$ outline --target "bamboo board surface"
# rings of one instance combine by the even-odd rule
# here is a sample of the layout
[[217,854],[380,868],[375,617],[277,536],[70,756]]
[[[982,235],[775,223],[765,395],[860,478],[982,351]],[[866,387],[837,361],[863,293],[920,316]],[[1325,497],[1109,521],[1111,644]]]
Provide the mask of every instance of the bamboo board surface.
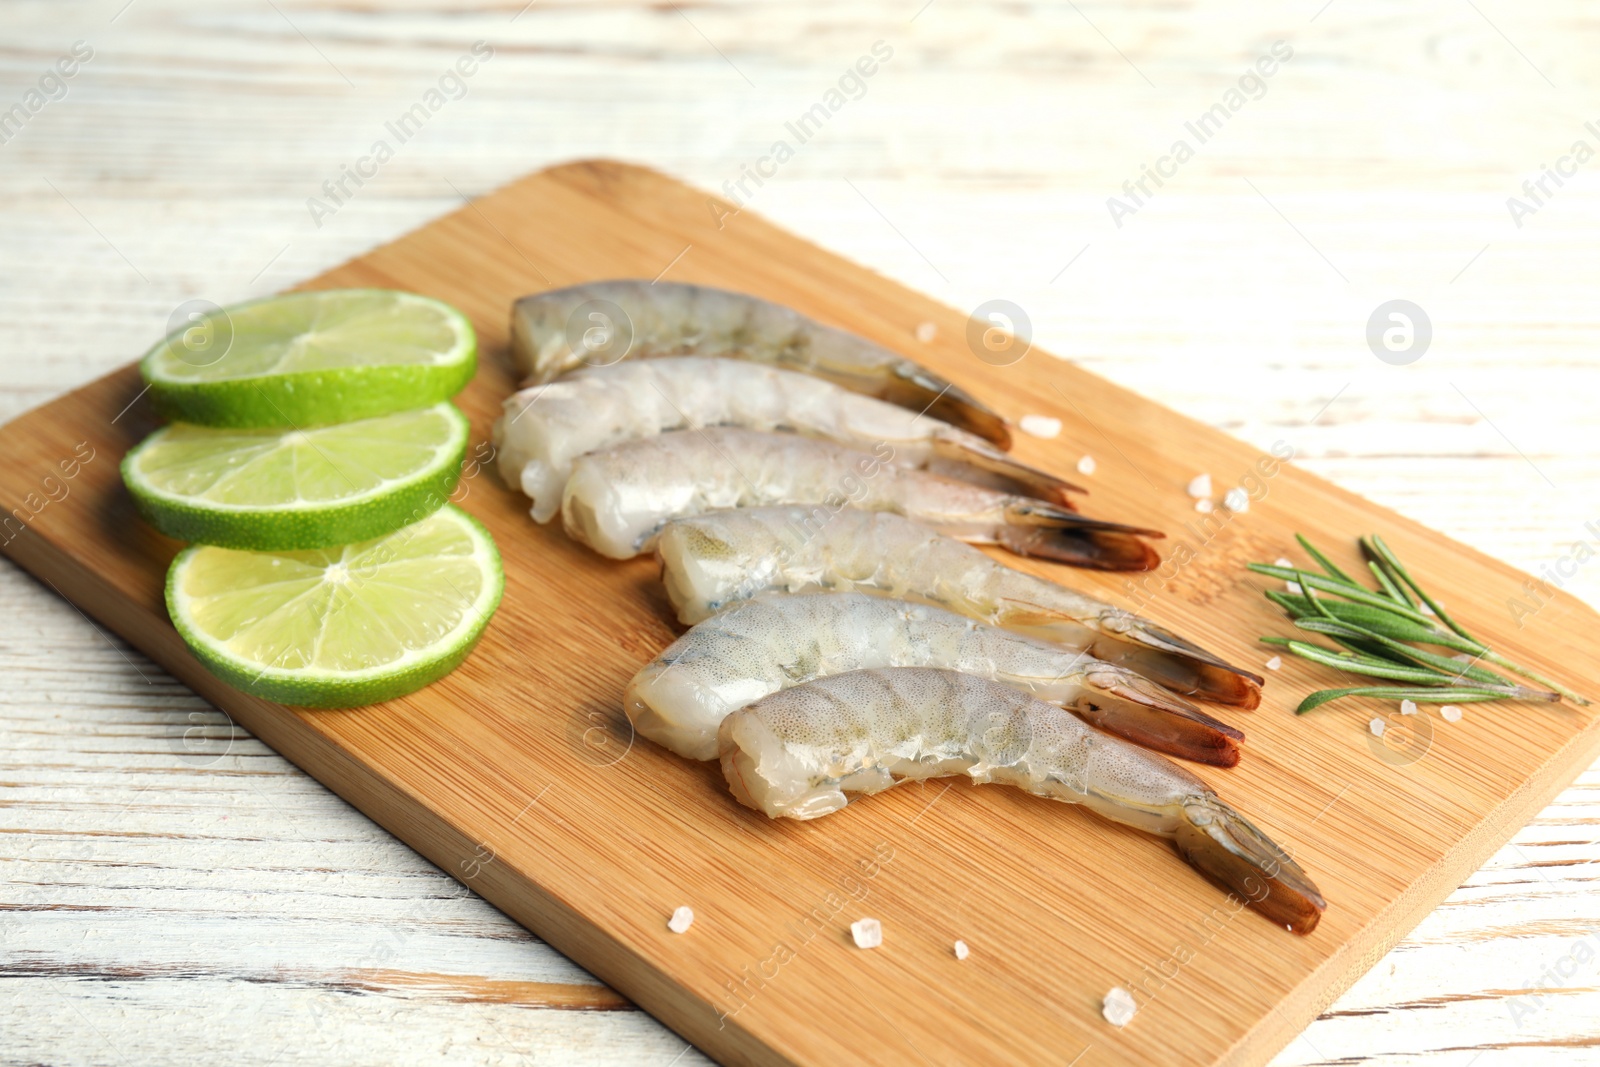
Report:
[[[163,616],[159,583],[177,547],[138,522],[116,476],[115,461],[154,424],[129,367],[5,426],[0,503],[32,517],[5,550],[262,738],[462,881],[723,1062],[1025,1062],[1168,1063],[1263,1063],[1593,757],[1600,742],[1592,714],[1568,708],[1481,707],[1387,747],[1363,731],[1372,708],[1348,707],[1295,721],[1292,704],[1327,675],[1293,663],[1272,676],[1262,710],[1225,716],[1250,735],[1240,768],[1203,774],[1299,859],[1331,901],[1319,931],[1300,940],[1233,906],[1160,843],[1077,812],[998,790],[933,783],[870,799],[815,824],[771,823],[731,802],[714,767],[691,765],[630,737],[616,705],[626,678],[676,633],[649,561],[611,565],[533,523],[492,472],[469,470],[462,504],[493,529],[506,560],[506,601],[473,658],[438,686],[381,707],[334,713],[291,710],[246,698],[211,678],[188,655]],[[1242,563],[1289,554],[1298,529],[1350,562],[1353,535],[1380,529],[1439,595],[1504,650],[1583,687],[1596,677],[1594,614],[1569,599],[1545,609],[1519,632],[1499,606],[1523,587],[1521,574],[1283,464],[1247,513],[1203,528],[1182,488],[1199,469],[1231,486],[1263,458],[1253,449],[1036,351],[1011,367],[990,367],[967,351],[965,317],[781,233],[746,212],[718,229],[704,195],[648,172],[613,164],[578,164],[537,174],[310,283],[314,287],[381,285],[412,289],[461,306],[479,328],[484,366],[460,402],[481,442],[512,381],[504,356],[508,303],[523,292],[618,275],[724,284],[780,301],[923,359],[1009,414],[1056,414],[1065,425],[1058,440],[1019,439],[1020,457],[1065,471],[1087,450],[1101,458],[1086,511],[1168,529],[1168,565],[1154,577],[1096,577],[1041,564],[1037,568],[1149,613],[1234,660],[1259,664],[1258,633],[1283,632]],[[1100,997],[1117,983],[1135,990],[1142,1009],[1121,1032],[1099,1019]],[[885,948],[866,954],[849,944],[848,922],[866,914],[884,921]],[[690,934],[671,936],[664,920],[681,903],[699,916]],[[921,322],[939,327],[933,343],[913,340]],[[80,458],[63,497],[59,465]],[[974,950],[959,964],[949,950],[958,937]]]

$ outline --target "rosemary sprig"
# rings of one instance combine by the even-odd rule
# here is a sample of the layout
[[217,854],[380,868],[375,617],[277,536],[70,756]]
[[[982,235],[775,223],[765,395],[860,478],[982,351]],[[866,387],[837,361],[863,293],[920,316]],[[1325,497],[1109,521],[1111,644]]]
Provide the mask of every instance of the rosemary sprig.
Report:
[[[1439,703],[1513,699],[1552,702],[1565,698],[1584,706],[1590,702],[1572,690],[1502,656],[1471,635],[1424,590],[1378,534],[1358,539],[1362,553],[1379,588],[1375,591],[1360,584],[1299,534],[1296,540],[1323,571],[1322,575],[1292,567],[1252,563],[1249,570],[1296,585],[1298,593],[1265,590],[1265,596],[1284,611],[1299,629],[1331,638],[1345,650],[1290,638],[1265,637],[1260,640],[1317,663],[1354,673],[1405,684],[1319,690],[1308,695],[1296,710],[1300,714],[1333,700],[1354,696]],[[1515,682],[1484,666],[1489,664],[1548,688],[1538,690]],[[1418,646],[1450,649],[1464,658],[1448,657]]]

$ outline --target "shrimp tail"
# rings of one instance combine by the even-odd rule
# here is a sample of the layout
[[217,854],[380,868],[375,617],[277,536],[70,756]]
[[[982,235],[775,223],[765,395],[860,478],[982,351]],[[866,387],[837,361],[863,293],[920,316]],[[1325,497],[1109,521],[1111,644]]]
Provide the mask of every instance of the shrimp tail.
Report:
[[1027,495],[1058,504],[1069,510],[1075,510],[1068,496],[1072,492],[1087,493],[1082,487],[1019,461],[971,434],[951,434],[946,431],[933,436],[932,447],[936,456],[997,475]]
[[1153,569],[1160,564],[1159,553],[1139,538],[1166,536],[1160,531],[1094,519],[1043,501],[1024,500],[1019,498],[1006,507],[1006,524],[995,534],[998,543],[1020,556],[1034,556],[1086,568],[1116,571],[1140,571]]
[[1154,548],[1133,535],[1095,530],[1037,527],[1003,527],[998,533],[997,542],[1019,556],[1041,558],[1082,568],[1110,571],[1149,571],[1160,565],[1160,557]]
[[897,366],[893,378],[884,384],[881,398],[909,409],[922,412],[987,440],[1003,451],[1009,451],[1013,442],[1010,426],[1006,419],[987,405],[958,386],[928,374],[925,369],[905,360]]
[[[1127,613],[1119,612],[1101,616],[1100,636],[1091,646],[1091,654],[1102,661],[1124,665],[1176,693],[1251,710],[1259,706],[1264,678],[1230,664],[1210,652],[1152,622]],[[1073,615],[1024,601],[1008,600],[1004,606],[1004,626],[1035,631],[1048,638],[1052,629],[1058,625],[1073,637],[1082,631],[1084,623]]]
[[1316,928],[1327,903],[1304,871],[1288,855],[1242,815],[1208,791],[1189,799],[1183,806],[1184,821],[1178,825],[1173,842],[1187,862],[1213,880],[1238,894],[1258,911],[1296,933],[1306,936]]
[[1161,683],[1173,692],[1226,704],[1251,712],[1261,705],[1261,688],[1265,679],[1194,648],[1177,650],[1148,645],[1134,646],[1118,644],[1120,649],[1105,648],[1111,641],[1095,641],[1093,653],[1107,661],[1125,665]]
[[1083,681],[1087,691],[1069,710],[1091,725],[1143,747],[1188,760],[1220,767],[1234,767],[1240,760],[1239,742],[1245,737],[1239,730],[1211,717],[1183,699],[1131,671],[1111,667],[1087,671]]

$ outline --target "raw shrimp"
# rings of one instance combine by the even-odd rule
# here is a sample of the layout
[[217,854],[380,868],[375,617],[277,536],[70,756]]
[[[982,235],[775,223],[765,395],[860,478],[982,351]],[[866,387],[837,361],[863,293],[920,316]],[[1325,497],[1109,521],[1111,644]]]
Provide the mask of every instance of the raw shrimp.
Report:
[[839,674],[780,691],[728,716],[719,729],[719,752],[724,773],[737,800],[772,817],[816,818],[847,805],[847,793],[876,793],[905,781],[964,774],[977,783],[1007,784],[1044,798],[1082,805],[1108,819],[1171,839],[1189,864],[1237,893],[1268,918],[1302,935],[1312,932],[1326,907],[1320,892],[1294,860],[1190,772],[1160,756],[1099,733],[1055,707],[994,681],[950,670],[904,667]]
[[693,355],[732,358],[773,365],[825,378],[845,388],[939,418],[1009,450],[1012,437],[1007,422],[985,404],[927,368],[859,336],[818,323],[788,308],[750,295],[691,284],[625,279],[595,282],[523,297],[514,304],[511,324],[513,357],[531,384],[543,384],[579,366],[664,356]]
[[921,520],[963,540],[1004,545],[1013,552],[1103,569],[1142,570],[1155,566],[1160,558],[1139,536],[1163,536],[1155,531],[1087,518],[1060,506],[894,465],[895,448],[882,441],[869,453],[802,436],[723,428],[672,432],[590,453],[575,460],[563,495],[563,524],[570,535],[608,557],[625,559],[647,550],[659,528],[669,520],[729,507],[811,503],[819,521],[846,506],[901,513]]
[[1147,619],[1048,580],[1006,567],[980,551],[897,514],[844,508],[822,523],[806,507],[735,508],[677,520],[664,527],[655,542],[667,591],[681,622],[690,626],[731,605],[769,592],[852,590],[934,604],[989,623],[1038,636],[1135,670],[1177,692],[1251,709],[1259,704],[1262,681]]
[[716,730],[726,715],[777,690],[821,676],[872,667],[931,666],[959,669],[1022,687],[1121,737],[1202,762],[1228,767],[1238,762],[1241,733],[1133,672],[1028,636],[991,626],[933,607],[852,592],[766,597],[741,604],[692,628],[636,674],[626,691],[624,709],[639,733],[681,755],[704,760],[716,756]]
[[528,387],[508,398],[493,433],[503,477],[533,499],[532,517],[545,523],[557,512],[573,460],[579,455],[668,431],[727,425],[759,430],[788,430],[867,450],[882,441],[893,447],[897,465],[927,469],[961,479],[1065,503],[1067,490],[1079,487],[1015,461],[983,439],[928,416],[849,391],[822,379],[769,366],[726,359],[675,357],[583,368],[549,384]]

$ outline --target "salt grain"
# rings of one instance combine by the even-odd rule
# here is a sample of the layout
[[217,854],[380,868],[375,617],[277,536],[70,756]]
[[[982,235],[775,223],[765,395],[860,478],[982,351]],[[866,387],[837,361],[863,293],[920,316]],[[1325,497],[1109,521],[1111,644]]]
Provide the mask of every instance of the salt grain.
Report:
[[881,924],[879,920],[872,918],[864,918],[852,923],[850,928],[853,940],[857,947],[863,949],[874,949],[881,946],[883,938]]
[[1301,595],[1303,592],[1301,585],[1296,582],[1290,581],[1285,583],[1287,592],[1292,595]]
[[1463,715],[1462,710],[1458,707],[1451,705],[1446,705],[1440,708],[1440,714],[1443,719],[1449,722],[1455,723],[1460,721]]
[[960,940],[955,940],[953,948],[955,957],[959,960],[966,960],[969,954],[969,949],[965,942]]
[[1057,418],[1034,414],[1022,416],[1019,426],[1023,431],[1033,436],[1045,439],[1052,439],[1058,436],[1062,428],[1061,420]]
[[1250,503],[1248,493],[1242,488],[1236,487],[1231,489],[1224,495],[1223,504],[1230,512],[1241,514],[1248,511]]
[[669,930],[676,934],[681,934],[687,931],[694,921],[694,913],[692,909],[686,906],[681,906],[675,909],[668,923]]
[[1214,503],[1209,499],[1203,498],[1195,501],[1194,510],[1203,514],[1211,513],[1214,509]]
[[1186,488],[1188,496],[1195,498],[1207,498],[1211,496],[1213,491],[1211,476],[1206,472],[1193,478]]
[[1102,1012],[1106,1021],[1119,1028],[1126,1026],[1133,1018],[1137,1010],[1137,1005],[1130,992],[1119,986],[1111,989],[1103,999]]
[[1369,723],[1369,730],[1375,736],[1381,737],[1385,733],[1386,725],[1383,719],[1374,717]]
[[1279,670],[1282,665],[1282,656],[1275,655],[1267,661],[1265,665],[1267,669],[1275,671]]
[[1436,614],[1428,604],[1424,602],[1420,604],[1419,610],[1421,614],[1432,616]]
[[1402,699],[1400,707],[1400,711],[1402,715],[1412,715],[1416,714],[1418,710],[1418,706],[1414,701],[1407,699]]
[[1283,557],[1279,557],[1275,562],[1275,566],[1286,568],[1293,568],[1294,566],[1292,561]]
[[937,327],[932,321],[925,321],[918,325],[915,330],[915,335],[918,341],[926,344],[931,342],[937,337],[938,331]]
[[1086,475],[1094,475],[1097,465],[1095,459],[1090,455],[1084,455],[1077,463],[1077,471],[1081,474]]

